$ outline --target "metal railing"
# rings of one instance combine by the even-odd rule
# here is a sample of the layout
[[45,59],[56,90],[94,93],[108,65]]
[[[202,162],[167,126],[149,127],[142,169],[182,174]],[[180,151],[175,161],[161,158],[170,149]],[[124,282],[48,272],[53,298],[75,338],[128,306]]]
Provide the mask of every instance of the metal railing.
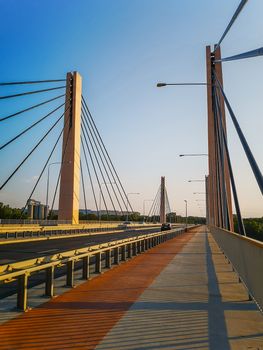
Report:
[[120,261],[124,261],[133,257],[169,239],[171,239],[185,232],[185,229],[173,229],[173,230],[154,233],[106,243],[73,250],[59,253],[51,256],[46,256],[0,266],[0,283],[8,283],[17,280],[17,309],[25,311],[27,308],[27,300],[28,280],[31,275],[45,270],[45,296],[53,297],[54,293],[54,277],[55,269],[66,265],[66,286],[70,287],[74,287],[74,267],[76,262],[82,262],[82,278],[87,281],[90,277],[91,272],[90,268],[93,263],[95,267],[94,272],[98,275],[102,270],[102,263],[104,260],[104,268],[110,269],[112,264],[119,264]]
[[46,237],[57,236],[61,235],[62,236],[73,235],[90,234],[100,232],[118,231],[140,229],[140,228],[145,229],[149,229],[157,227],[161,225],[150,225],[144,226],[140,225],[136,226],[137,225],[131,226],[119,225],[117,226],[100,227],[86,228],[62,229],[57,228],[53,229],[37,228],[33,229],[17,230],[4,230],[0,231],[0,239],[8,239],[12,238],[16,239],[21,238],[35,238]]
[[261,268],[263,265],[263,243],[247,237],[217,227],[211,226],[210,230],[215,240],[227,258],[231,263],[234,269],[247,289],[249,294],[257,303],[262,311],[263,309],[263,277]]

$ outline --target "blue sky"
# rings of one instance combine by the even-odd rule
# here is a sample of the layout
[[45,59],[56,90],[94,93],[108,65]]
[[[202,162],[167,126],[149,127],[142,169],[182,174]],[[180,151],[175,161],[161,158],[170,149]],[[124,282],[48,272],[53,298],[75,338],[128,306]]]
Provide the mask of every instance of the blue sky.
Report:
[[[178,158],[179,153],[207,152],[207,133],[206,92],[204,87],[156,88],[156,81],[172,82],[205,81],[205,46],[216,43],[240,1],[236,0],[79,0],[72,1],[65,0],[0,0],[1,10],[1,32],[0,81],[64,78],[67,71],[78,70],[83,78],[83,92],[127,192],[141,192],[131,198],[134,209],[142,211],[143,200],[154,198],[162,175],[166,176],[167,187],[172,209],[180,214],[184,212],[184,198],[189,200],[189,214],[204,215],[204,202],[200,202],[201,210],[197,204],[194,192],[203,192],[203,183],[187,183],[188,179],[204,178],[207,173],[207,158]],[[263,170],[262,137],[263,124],[262,111],[262,82],[263,75],[262,58],[223,64],[225,90],[259,165]],[[263,2],[259,0],[250,0],[222,45],[222,55],[226,56],[257,48],[262,46],[263,26],[260,16],[263,10]],[[263,216],[263,201],[238,139],[229,120],[228,130],[230,149],[243,216]],[[22,206],[43,163],[49,146],[44,144],[42,150],[35,155],[0,195],[0,200],[18,206]],[[0,180],[4,178],[36,141],[52,121],[48,119],[43,126],[36,129],[33,136],[23,138],[20,142],[0,153],[1,169]],[[40,111],[13,120],[0,126],[0,137],[3,142],[41,116]],[[1,102],[1,115],[11,111],[15,111],[36,101],[32,98]],[[36,196],[44,201],[45,176]],[[0,87],[0,96],[12,90]],[[60,161],[59,149],[52,161]],[[51,173],[55,177],[57,170],[55,166]],[[56,132],[50,138],[55,140]]]

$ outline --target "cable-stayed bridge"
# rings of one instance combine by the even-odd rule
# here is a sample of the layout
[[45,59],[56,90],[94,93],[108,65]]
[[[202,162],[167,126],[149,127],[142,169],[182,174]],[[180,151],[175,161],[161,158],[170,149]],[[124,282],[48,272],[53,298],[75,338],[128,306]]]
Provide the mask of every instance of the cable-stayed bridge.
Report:
[[[18,145],[18,149],[3,168],[1,175],[0,193],[10,186],[46,142],[45,156],[31,189],[25,199],[21,217],[38,218],[44,226],[2,226],[0,275],[1,349],[30,349],[34,348],[55,349],[223,349],[263,349],[263,280],[260,268],[263,262],[263,243],[250,238],[243,221],[235,179],[239,172],[232,165],[228,140],[226,117],[230,117],[241,143],[259,190],[263,194],[263,176],[224,88],[222,63],[261,56],[262,48],[228,57],[221,57],[221,44],[248,1],[242,0],[222,36],[214,48],[206,47],[207,80],[199,83],[158,83],[159,87],[170,85],[202,85],[207,87],[208,151],[209,174],[205,177],[206,213],[206,226],[178,224],[162,227],[168,230],[160,230],[160,224],[166,224],[171,212],[164,175],[145,222],[132,227],[128,218],[134,214],[129,195],[139,193],[127,193],[104,143],[82,92],[82,78],[78,72],[68,73],[65,79],[13,82],[2,82],[0,86],[5,93],[0,96],[4,112],[0,119],[1,126],[23,118],[33,111],[45,109],[38,119],[29,119],[17,133],[17,125],[10,124],[0,146],[0,153]],[[84,204],[87,217],[89,199],[98,220],[92,226],[79,222],[80,198]],[[33,142],[22,159],[20,141],[28,134]],[[29,105],[16,103],[8,102],[27,97],[46,96]],[[111,220],[112,213],[127,219],[117,227]],[[45,173],[47,177],[46,193],[37,192]],[[50,170],[53,164],[58,166],[57,177],[53,180]],[[103,209],[109,222],[102,226],[101,215]],[[234,232],[233,208],[236,214],[238,229]],[[52,196],[49,186],[54,181]],[[54,143],[48,141],[53,132]],[[62,226],[51,227],[52,222]],[[37,87],[24,90],[24,86]]]

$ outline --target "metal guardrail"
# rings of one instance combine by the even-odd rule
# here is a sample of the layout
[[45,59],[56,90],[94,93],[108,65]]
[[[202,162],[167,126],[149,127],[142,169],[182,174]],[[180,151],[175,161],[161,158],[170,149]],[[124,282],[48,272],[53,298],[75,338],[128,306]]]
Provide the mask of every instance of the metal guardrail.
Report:
[[120,225],[118,226],[88,228],[61,229],[38,229],[32,230],[34,229],[24,230],[14,230],[13,232],[9,230],[0,232],[0,239],[7,239],[12,238],[17,239],[19,238],[48,237],[52,236],[65,235],[84,234],[100,232],[118,231],[141,228],[150,229],[158,226],[156,225],[152,225],[144,226],[140,225],[136,226],[130,226]]
[[66,266],[66,286],[70,287],[74,287],[74,264],[79,261],[82,261],[82,278],[87,281],[91,275],[90,267],[93,262],[91,258],[94,257],[95,273],[101,273],[102,269],[102,261],[105,261],[105,268],[110,269],[112,264],[119,264],[120,260],[124,261],[133,257],[140,253],[145,251],[169,239],[171,239],[185,232],[185,229],[174,229],[172,230],[149,234],[101,244],[59,253],[51,256],[46,256],[0,266],[0,283],[9,283],[18,280],[17,293],[17,309],[25,311],[27,308],[27,299],[28,279],[30,275],[42,271],[46,271],[45,282],[45,296],[53,297],[54,293],[54,276],[55,268]]
[[230,262],[248,291],[249,294],[256,302],[263,312],[263,276],[262,272],[263,260],[263,243],[247,237],[216,227],[211,226],[210,230],[214,238],[221,249]]

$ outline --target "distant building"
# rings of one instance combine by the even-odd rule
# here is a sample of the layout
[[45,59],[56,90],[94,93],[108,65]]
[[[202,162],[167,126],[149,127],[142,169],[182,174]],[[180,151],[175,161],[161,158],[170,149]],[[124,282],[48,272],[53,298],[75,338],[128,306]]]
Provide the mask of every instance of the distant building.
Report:
[[27,203],[27,211],[29,219],[33,220],[42,220],[48,217],[48,206],[41,204],[41,202],[33,199],[30,199]]

